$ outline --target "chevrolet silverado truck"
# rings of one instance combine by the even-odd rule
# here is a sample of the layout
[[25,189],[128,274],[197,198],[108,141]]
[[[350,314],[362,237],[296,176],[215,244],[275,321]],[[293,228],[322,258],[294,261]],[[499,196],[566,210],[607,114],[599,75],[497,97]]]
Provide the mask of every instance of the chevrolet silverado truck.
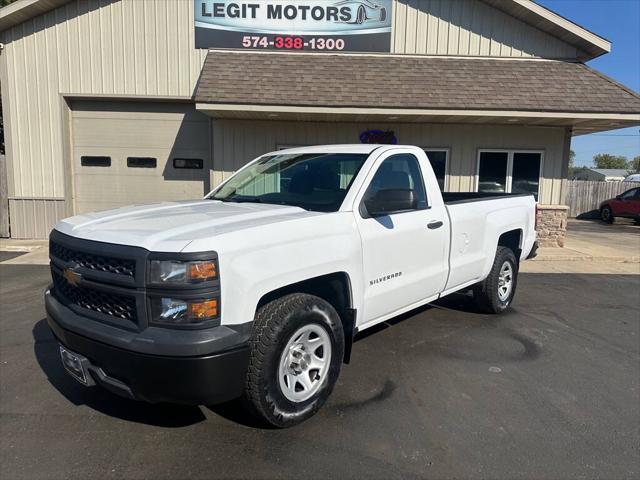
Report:
[[104,212],[79,215],[57,223],[49,238],[52,284],[45,294],[48,323],[59,342],[62,362],[68,372],[86,386],[98,385],[120,395],[141,401],[207,405],[238,399],[260,420],[274,427],[287,427],[308,419],[324,404],[335,385],[343,363],[349,363],[354,338],[368,328],[457,291],[471,290],[480,309],[496,314],[508,308],[514,299],[520,260],[536,255],[535,198],[528,194],[442,193],[426,154],[418,147],[381,145],[338,145],[288,149],[263,155],[245,166],[201,200],[128,207]]

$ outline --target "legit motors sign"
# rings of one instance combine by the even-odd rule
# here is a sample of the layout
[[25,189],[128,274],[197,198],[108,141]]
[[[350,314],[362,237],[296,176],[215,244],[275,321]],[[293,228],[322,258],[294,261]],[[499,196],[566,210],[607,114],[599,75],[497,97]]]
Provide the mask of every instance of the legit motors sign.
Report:
[[392,18],[392,0],[254,0],[250,1],[194,0],[195,36],[195,48],[270,49],[296,51],[328,52],[333,51],[389,52],[391,44]]

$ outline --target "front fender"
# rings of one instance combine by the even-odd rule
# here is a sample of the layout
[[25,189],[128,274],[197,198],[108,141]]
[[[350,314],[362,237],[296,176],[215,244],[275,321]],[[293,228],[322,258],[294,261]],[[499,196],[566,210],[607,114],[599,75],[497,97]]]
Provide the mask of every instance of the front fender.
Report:
[[[263,296],[275,290],[309,279],[337,272],[345,272],[350,279],[353,299],[362,299],[362,257],[360,239],[353,216],[350,212],[337,212],[311,218],[293,221],[285,226],[268,225],[230,235],[217,247],[220,265],[221,297],[221,323],[226,325],[246,323],[253,320],[258,303]],[[354,303],[354,309],[360,307]]]

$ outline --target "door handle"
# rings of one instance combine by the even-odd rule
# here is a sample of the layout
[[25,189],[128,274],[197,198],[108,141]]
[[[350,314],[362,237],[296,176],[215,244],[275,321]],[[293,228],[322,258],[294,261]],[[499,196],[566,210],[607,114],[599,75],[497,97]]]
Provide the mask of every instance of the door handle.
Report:
[[431,230],[437,229],[443,226],[443,222],[441,221],[435,221],[431,222],[427,225],[429,229],[433,229]]

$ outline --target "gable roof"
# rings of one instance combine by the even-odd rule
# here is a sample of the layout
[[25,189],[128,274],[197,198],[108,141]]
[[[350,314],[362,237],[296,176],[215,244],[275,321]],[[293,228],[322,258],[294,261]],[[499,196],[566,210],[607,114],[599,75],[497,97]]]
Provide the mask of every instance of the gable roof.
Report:
[[611,52],[611,43],[606,39],[563,17],[549,9],[538,4],[532,0],[481,0],[486,3],[545,32],[578,48],[585,53],[579,60],[586,61]]
[[34,17],[47,12],[69,2],[71,0],[16,0],[16,1],[4,7],[0,8],[0,32]]
[[[585,54],[578,60],[586,61],[609,52],[611,48],[611,43],[605,39],[570,21],[531,0],[480,0],[486,3],[562,40],[576,47]],[[0,32],[36,16],[44,13],[66,3],[71,0],[18,0],[0,9]]]

